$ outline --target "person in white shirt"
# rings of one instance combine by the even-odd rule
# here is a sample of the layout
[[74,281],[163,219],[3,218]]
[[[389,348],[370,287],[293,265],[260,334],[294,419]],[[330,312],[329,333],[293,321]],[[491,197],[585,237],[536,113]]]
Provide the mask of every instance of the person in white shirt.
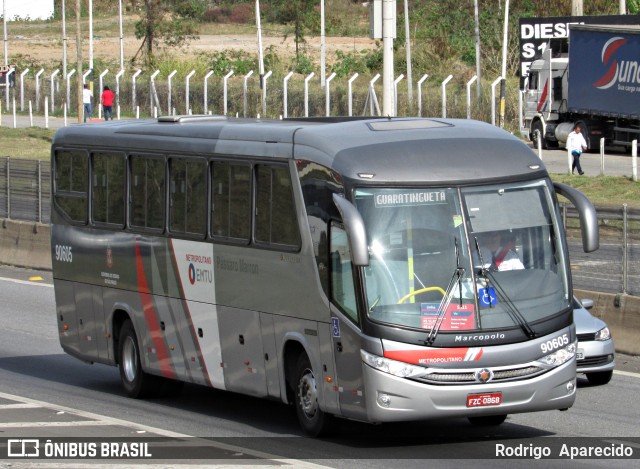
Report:
[[90,120],[92,116],[92,102],[91,104],[92,97],[92,93],[90,89],[88,84],[84,84],[83,94],[84,116],[84,122],[88,121],[87,120],[87,115]]
[[587,144],[581,132],[581,126],[579,122],[574,126],[574,130],[568,135],[566,146],[568,150],[573,157],[572,170],[573,174],[576,168],[580,176],[584,174],[580,164],[580,157],[583,151],[587,150]]
[[[491,270],[498,271],[517,270],[525,268],[517,253],[513,249],[513,243],[505,241],[499,231],[483,233],[478,240],[482,257],[484,268]],[[474,265],[480,266],[479,259],[474,259]]]

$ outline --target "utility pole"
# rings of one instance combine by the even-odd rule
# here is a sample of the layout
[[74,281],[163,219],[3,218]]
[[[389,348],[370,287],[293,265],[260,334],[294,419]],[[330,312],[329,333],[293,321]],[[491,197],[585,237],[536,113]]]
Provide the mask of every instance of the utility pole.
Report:
[[408,107],[409,111],[413,111],[413,96],[412,73],[411,51],[410,28],[409,17],[408,0],[404,0],[405,26],[405,44],[407,60],[407,69],[408,103]]
[[481,45],[480,41],[479,20],[479,11],[478,0],[474,0],[475,31],[475,38],[476,60],[476,71],[477,79],[476,83],[477,87],[477,98],[479,99],[481,96]]
[[394,116],[394,64],[393,40],[395,36],[396,3],[395,0],[383,0],[382,9],[382,24],[383,46],[383,116]]
[[502,69],[502,77],[500,91],[500,114],[499,119],[500,127],[504,128],[505,112],[505,99],[506,77],[507,48],[508,38],[508,28],[509,6],[509,0],[506,0],[505,5],[504,19],[503,42]]
[[256,18],[257,34],[259,54],[259,66],[260,86],[261,90],[263,88],[264,72],[264,63],[262,43],[261,20],[259,0],[256,0]]
[[84,107],[83,104],[83,86],[81,78],[83,74],[82,67],[82,47],[81,24],[80,18],[81,12],[81,0],[76,0],[75,6],[76,24],[76,38],[77,60],[76,70],[77,84],[77,101],[78,123],[83,123],[83,117]]
[[323,89],[325,85],[326,75],[326,65],[325,56],[326,52],[325,37],[325,4],[324,0],[321,0],[320,4],[321,24],[321,63],[320,84]]
[[[6,0],[3,0],[3,20],[4,42],[4,64],[8,66],[8,40],[7,31]],[[7,86],[8,88],[8,84],[7,82]]]
[[627,14],[626,9],[626,0],[620,0],[619,3],[619,13],[623,15]]
[[583,16],[583,0],[572,0],[571,16]]

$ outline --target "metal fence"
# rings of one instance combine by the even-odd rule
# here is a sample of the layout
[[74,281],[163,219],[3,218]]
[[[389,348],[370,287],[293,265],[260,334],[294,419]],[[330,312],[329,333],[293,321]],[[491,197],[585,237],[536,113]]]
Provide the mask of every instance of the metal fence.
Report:
[[[586,290],[614,293],[624,293],[640,296],[640,209],[629,209],[625,204],[621,207],[597,207],[600,232],[600,249],[592,253],[584,253],[582,248],[579,223],[575,209],[563,204],[562,211],[567,231],[574,287]],[[51,185],[51,175],[49,162],[6,157],[0,157],[0,218],[21,220],[45,223],[50,223]]]
[[0,157],[0,218],[22,220],[46,223],[50,223],[50,211],[51,175],[49,162],[44,161],[23,159],[7,157]]

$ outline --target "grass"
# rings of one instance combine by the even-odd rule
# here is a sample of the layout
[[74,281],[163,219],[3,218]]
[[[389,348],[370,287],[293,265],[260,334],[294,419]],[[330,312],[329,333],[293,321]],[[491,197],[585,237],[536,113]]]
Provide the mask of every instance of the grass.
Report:
[[553,181],[565,183],[583,192],[595,205],[602,206],[615,206],[620,207],[623,203],[627,203],[629,208],[640,208],[640,184],[627,177],[606,176],[586,177],[575,176],[564,174],[552,174],[551,176]]
[[2,141],[2,148],[0,156],[8,156],[12,157],[38,160],[49,160],[51,143],[56,130],[33,127],[16,129],[4,127],[0,127],[0,141]]

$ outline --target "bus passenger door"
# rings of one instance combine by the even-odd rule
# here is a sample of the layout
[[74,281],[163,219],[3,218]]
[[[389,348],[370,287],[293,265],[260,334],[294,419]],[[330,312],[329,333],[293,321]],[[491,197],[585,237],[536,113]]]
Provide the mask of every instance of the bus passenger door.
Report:
[[331,305],[331,331],[335,361],[337,381],[333,389],[338,392],[340,409],[343,416],[353,418],[366,419],[366,404],[362,371],[362,363],[360,352],[362,339],[358,324],[354,277],[350,251],[347,234],[340,224],[332,223],[330,237]]

